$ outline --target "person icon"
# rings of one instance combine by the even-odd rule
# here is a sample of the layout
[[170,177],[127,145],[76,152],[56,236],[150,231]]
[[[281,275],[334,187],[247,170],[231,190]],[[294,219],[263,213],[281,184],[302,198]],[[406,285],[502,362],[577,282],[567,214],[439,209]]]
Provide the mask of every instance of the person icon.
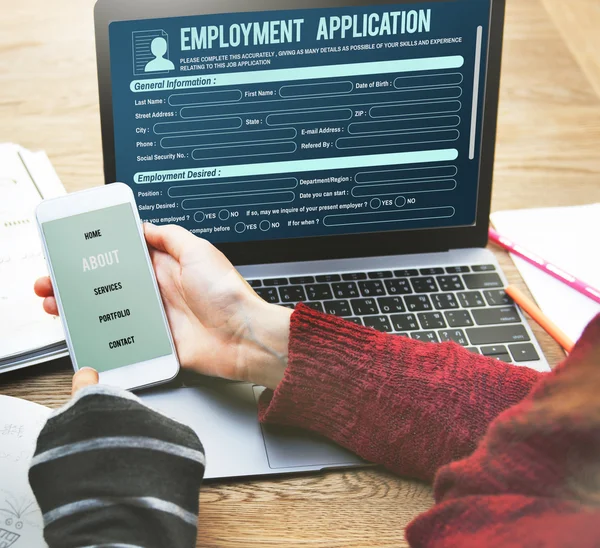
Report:
[[155,37],[151,43],[151,51],[155,58],[147,63],[144,69],[144,72],[154,72],[174,70],[175,66],[170,60],[164,57],[167,51],[167,42],[165,38],[161,37]]

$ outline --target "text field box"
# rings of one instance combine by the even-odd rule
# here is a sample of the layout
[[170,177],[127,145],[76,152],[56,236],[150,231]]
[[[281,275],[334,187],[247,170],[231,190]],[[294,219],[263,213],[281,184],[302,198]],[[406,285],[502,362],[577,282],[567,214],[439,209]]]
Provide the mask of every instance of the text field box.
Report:
[[316,96],[331,95],[338,95],[353,92],[354,86],[351,81],[339,81],[335,82],[312,83],[292,85],[282,86],[279,91],[279,95],[283,98]]
[[363,171],[356,174],[355,181],[358,184],[373,184],[391,182],[416,181],[431,179],[438,179],[451,178],[457,175],[458,171],[458,167],[449,165],[450,166],[427,166],[416,168],[406,168],[386,170],[379,170]]
[[453,217],[455,213],[454,207],[448,206],[441,207],[410,209],[371,212],[365,213],[353,213],[334,215],[328,215],[324,217],[323,224],[330,227],[341,226],[363,225],[393,223],[412,221],[439,219]]
[[182,201],[181,206],[183,210],[197,210],[217,208],[240,207],[275,204],[278,203],[289,203],[294,201],[295,197],[295,192],[271,192],[269,193],[263,193],[213,197],[201,198],[188,198]]
[[342,121],[349,121],[353,116],[353,111],[350,109],[337,109],[333,110],[318,110],[296,111],[287,113],[275,114],[269,114],[265,120],[268,126],[290,125],[314,123],[320,123]]
[[461,73],[443,73],[441,74],[425,74],[413,76],[406,76],[395,78],[394,83],[394,87],[397,89],[424,87],[440,87],[456,85],[460,85],[463,81],[464,77]]
[[163,122],[155,124],[153,128],[154,133],[158,135],[169,134],[186,133],[207,132],[219,130],[229,130],[242,128],[243,122],[241,117],[227,117],[225,118],[217,118],[194,121]]
[[415,131],[423,130],[452,128],[457,127],[460,123],[460,116],[452,115],[454,116],[442,116],[419,118],[410,118],[387,120],[379,120],[368,122],[355,122],[350,124],[348,128],[348,133],[352,135],[358,135],[380,133],[385,133],[414,130]]
[[431,114],[438,114],[455,113],[460,111],[462,107],[461,101],[440,101],[436,102],[411,104],[394,103],[371,107],[369,110],[369,116],[373,118],[391,118],[411,116],[417,116]]
[[240,101],[243,96],[241,90],[213,90],[215,91],[199,92],[193,93],[173,94],[169,96],[168,101],[169,105],[174,106],[179,106],[199,104],[208,104],[227,103]]
[[288,190],[295,189],[298,185],[298,180],[295,178],[276,178],[274,179],[248,180],[232,182],[214,183],[207,183],[200,185],[172,186],[168,189],[168,195],[172,198],[212,196],[232,194],[254,193],[281,190]]
[[282,142],[258,144],[252,143],[251,144],[227,146],[195,148],[192,152],[192,159],[200,161],[205,161],[219,159],[243,158],[248,158],[260,156],[274,156],[284,154],[293,154],[297,149],[297,145],[293,142]]
[[245,131],[216,133],[208,133],[189,135],[167,137],[163,137],[160,142],[161,147],[166,149],[173,148],[202,147],[206,146],[227,145],[251,143],[275,142],[293,140],[297,135],[297,130],[293,128],[280,128],[278,129],[272,129]]
[[335,143],[336,148],[342,150],[353,149],[376,148],[404,146],[420,144],[451,142],[458,140],[461,133],[457,130],[441,130],[439,131],[400,133],[375,135],[363,135],[355,137],[345,137],[337,139]]
[[455,190],[457,186],[456,180],[430,180],[426,181],[422,181],[406,183],[396,183],[373,185],[363,185],[354,187],[351,192],[352,196],[357,198],[366,197],[372,197],[389,196],[405,194],[427,193],[434,192],[442,192]]

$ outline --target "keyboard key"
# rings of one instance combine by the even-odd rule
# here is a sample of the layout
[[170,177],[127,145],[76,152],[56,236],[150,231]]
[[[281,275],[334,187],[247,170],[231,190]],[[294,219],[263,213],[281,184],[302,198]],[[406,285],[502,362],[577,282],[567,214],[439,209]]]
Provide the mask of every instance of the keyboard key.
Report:
[[419,332],[415,332],[410,334],[410,338],[424,342],[433,342],[438,343],[440,342],[437,334],[433,331],[423,331]]
[[279,303],[279,296],[276,288],[256,288],[255,290],[258,295],[266,301],[270,303]]
[[418,318],[422,328],[426,330],[433,329],[438,329],[447,327],[444,318],[442,314],[438,312],[432,312],[428,313],[424,313],[418,314]]
[[341,281],[341,278],[339,274],[326,274],[324,275],[320,275],[316,276],[316,281],[320,283],[328,283]]
[[254,288],[262,286],[262,281],[260,280],[256,279],[254,280],[247,280],[250,286]]
[[288,281],[287,278],[272,278],[274,279],[269,279],[263,280],[263,285],[266,286],[277,286],[288,285]]
[[470,268],[467,266],[459,266],[455,267],[447,267],[445,271],[449,274],[455,274],[466,273],[470,272]]
[[368,279],[366,273],[359,272],[361,273],[346,273],[342,274],[342,280],[347,281],[351,281],[364,280]]
[[437,292],[438,288],[434,278],[432,277],[422,277],[420,278],[411,278],[410,280],[415,293],[422,293]]
[[497,268],[493,265],[490,264],[486,265],[478,265],[472,266],[473,273],[474,272],[486,272],[495,271],[496,269]]
[[383,332],[392,332],[392,327],[389,320],[386,316],[365,316],[363,318],[364,326],[371,327]]
[[376,271],[374,272],[369,272],[368,275],[369,279],[377,279],[392,278],[394,274],[390,271]]
[[422,268],[424,269],[420,269],[420,274],[423,276],[428,276],[444,274],[444,269],[442,268]]
[[322,303],[318,302],[305,302],[304,304],[309,307],[314,309],[320,312],[324,312],[324,308]]
[[383,282],[379,281],[366,281],[364,282],[359,282],[358,285],[360,289],[361,295],[366,297],[369,296],[382,296],[386,294]]
[[352,316],[352,311],[349,302],[345,300],[336,300],[332,301],[327,301],[323,303],[326,314],[332,314],[338,316]]
[[384,282],[388,292],[390,295],[403,294],[409,294],[413,292],[408,281],[405,277],[404,279],[399,279],[387,280]]
[[471,291],[467,292],[457,293],[458,300],[459,300],[461,305],[466,308],[484,307],[486,304],[480,291]]
[[305,288],[309,300],[324,300],[333,299],[333,295],[330,288],[329,284],[316,284],[314,285],[307,285]]
[[285,303],[283,304],[280,305],[287,308],[293,309],[295,308],[295,304],[291,303]]
[[473,310],[473,317],[477,325],[491,325],[496,324],[519,323],[521,320],[516,310],[512,305],[499,308],[490,308]]
[[428,277],[414,278],[410,278],[411,283],[417,293],[428,292],[436,292],[439,290],[438,285],[436,282],[436,278],[430,276]]
[[428,295],[420,295],[416,296],[405,296],[405,303],[408,311],[414,312],[417,311],[428,311],[433,309],[430,301]]
[[491,356],[508,354],[508,350],[506,346],[502,345],[496,345],[492,346],[485,346],[481,347],[481,353],[485,356]]
[[377,304],[375,299],[372,298],[368,299],[354,299],[350,301],[353,310],[355,315],[360,316],[378,314],[379,312]]
[[515,362],[539,361],[540,357],[532,343],[525,343],[523,344],[514,344],[509,346],[509,350]]
[[281,301],[284,303],[306,301],[306,295],[303,286],[287,286],[285,287],[280,287],[279,290]]
[[355,317],[352,317],[348,318],[344,318],[358,325],[364,325],[362,319],[360,318]]
[[313,276],[299,276],[297,277],[293,277],[289,278],[290,285],[291,284],[310,284],[315,282],[315,280]]
[[465,289],[460,277],[461,276],[440,276],[436,278],[441,291],[456,291]]
[[490,306],[499,306],[512,304],[513,300],[506,294],[504,290],[491,290],[483,292],[487,301]]
[[404,304],[401,297],[381,297],[377,299],[380,309],[382,313],[392,313],[405,312]]
[[465,274],[463,277],[465,283],[468,289],[502,288],[503,284],[497,273],[482,273],[480,274]]
[[453,328],[462,327],[469,327],[475,325],[468,310],[456,310],[454,311],[448,311],[444,313],[447,322],[449,327]]
[[419,274],[418,270],[414,269],[407,269],[403,270],[398,270],[394,271],[394,276],[401,278],[414,276],[418,276]]
[[465,334],[463,330],[444,330],[439,332],[440,337],[443,342],[448,342],[452,341],[457,343],[463,346],[469,346],[469,343]]
[[419,325],[416,316],[413,314],[404,314],[400,315],[392,315],[390,318],[393,325],[395,331],[409,331],[419,329]]
[[511,356],[507,353],[508,354],[504,354],[489,356],[489,357],[498,361],[504,362],[507,363],[511,363]]
[[470,328],[466,330],[468,336],[472,345],[482,345],[498,343],[506,343],[530,341],[530,338],[524,326],[522,325],[505,325],[501,326]]
[[464,348],[470,352],[477,354],[481,354],[479,349],[476,347],[465,347],[467,348]]
[[339,298],[350,298],[359,297],[358,289],[355,282],[343,282],[341,283],[333,283],[332,285],[334,297]]
[[436,309],[440,310],[451,309],[456,309],[460,307],[456,299],[452,293],[443,293],[441,294],[436,294],[432,295],[432,300],[434,305]]

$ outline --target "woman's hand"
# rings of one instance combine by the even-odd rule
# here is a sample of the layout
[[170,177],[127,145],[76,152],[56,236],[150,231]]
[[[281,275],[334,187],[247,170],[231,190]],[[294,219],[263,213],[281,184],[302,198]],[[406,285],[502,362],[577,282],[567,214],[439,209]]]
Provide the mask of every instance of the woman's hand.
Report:
[[[245,380],[275,389],[282,378],[287,362],[287,351],[291,310],[266,303],[254,292],[224,255],[208,242],[199,238],[182,228],[172,225],[160,227],[145,223],[144,229],[160,290],[182,366],[203,374],[237,380]],[[58,311],[50,279],[46,277],[37,280],[34,289],[37,295],[44,297],[43,305],[46,312],[56,315]]]

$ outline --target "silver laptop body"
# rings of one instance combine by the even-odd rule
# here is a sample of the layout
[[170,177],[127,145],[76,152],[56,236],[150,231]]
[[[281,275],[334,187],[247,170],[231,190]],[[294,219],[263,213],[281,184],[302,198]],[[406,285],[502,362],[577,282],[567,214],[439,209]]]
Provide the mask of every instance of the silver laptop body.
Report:
[[[133,187],[142,219],[159,223],[175,222],[218,245],[265,300],[288,307],[302,300],[312,307],[391,334],[434,342],[454,341],[472,351],[541,371],[549,368],[524,317],[503,292],[506,281],[492,253],[485,249],[490,208],[505,0],[470,0],[400,3],[383,0],[374,6],[367,0],[177,0],[167,3],[144,0],[97,0],[95,19],[105,178],[107,184],[119,180]],[[144,401],[196,430],[207,453],[206,478],[254,476],[367,465],[354,454],[318,436],[289,428],[260,425],[257,419],[257,402],[263,387],[183,374],[176,383],[141,393]]]

